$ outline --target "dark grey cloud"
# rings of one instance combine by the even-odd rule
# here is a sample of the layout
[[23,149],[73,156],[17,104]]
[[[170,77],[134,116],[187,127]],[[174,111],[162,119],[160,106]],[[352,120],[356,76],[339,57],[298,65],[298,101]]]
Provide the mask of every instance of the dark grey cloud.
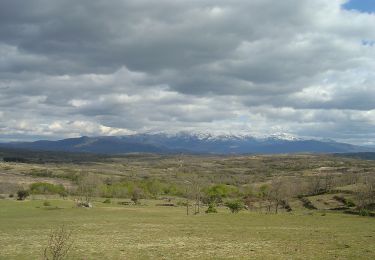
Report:
[[375,85],[375,45],[363,43],[375,41],[375,15],[342,9],[343,0],[290,0],[280,1],[264,0],[204,1],[161,0],[156,2],[149,0],[70,0],[64,1],[36,0],[30,1],[6,0],[0,2],[0,128],[1,139],[21,139],[44,136],[50,138],[91,134],[123,134],[142,131],[177,131],[182,130],[270,134],[283,131],[302,136],[333,137],[358,143],[375,142],[372,130],[375,126]]

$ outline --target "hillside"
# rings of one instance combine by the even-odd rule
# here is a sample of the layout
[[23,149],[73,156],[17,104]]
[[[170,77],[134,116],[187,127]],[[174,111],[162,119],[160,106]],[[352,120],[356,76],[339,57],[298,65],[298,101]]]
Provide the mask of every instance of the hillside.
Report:
[[257,138],[250,136],[238,136],[232,135],[220,136],[179,133],[174,135],[162,134],[140,134],[124,136],[85,137],[65,139],[56,141],[47,141],[43,140],[34,142],[2,143],[0,147],[7,148],[19,148],[32,150],[49,151],[82,152],[104,154],[145,153],[174,154],[178,153],[205,154],[268,154],[291,153],[347,153],[368,152],[375,151],[373,148],[364,147],[332,141],[310,140],[280,137],[275,136],[262,138]]

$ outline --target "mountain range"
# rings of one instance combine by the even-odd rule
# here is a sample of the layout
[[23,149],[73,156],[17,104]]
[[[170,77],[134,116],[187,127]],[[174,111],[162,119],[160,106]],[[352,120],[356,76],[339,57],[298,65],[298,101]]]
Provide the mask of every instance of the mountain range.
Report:
[[161,153],[165,154],[182,153],[209,154],[267,154],[290,153],[343,153],[374,152],[375,148],[359,146],[327,140],[300,139],[286,134],[277,135],[259,138],[248,135],[219,135],[203,134],[181,133],[173,134],[155,133],[153,134],[139,134],[120,136],[84,137],[64,139],[56,141],[51,141],[43,140],[32,142],[19,142],[1,143],[0,147],[7,148],[17,148],[38,151],[49,151],[82,152],[104,154],[145,153]]

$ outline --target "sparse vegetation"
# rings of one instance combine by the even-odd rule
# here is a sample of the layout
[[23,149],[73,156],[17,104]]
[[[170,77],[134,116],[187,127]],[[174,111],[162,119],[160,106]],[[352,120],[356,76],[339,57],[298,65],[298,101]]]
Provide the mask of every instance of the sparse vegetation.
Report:
[[104,200],[103,203],[108,204],[112,203],[110,202],[112,201],[108,198]]
[[31,194],[47,194],[45,195],[52,194],[59,194],[61,195],[65,193],[65,189],[63,185],[59,184],[60,185],[55,185],[50,183],[46,183],[38,182],[30,185],[29,189]]
[[[5,198],[0,202],[7,210],[0,212],[5,217],[9,209],[9,219],[3,218],[0,222],[0,228],[7,228],[4,221],[18,226],[22,222],[24,229],[42,232],[46,223],[64,222],[69,221],[73,223],[82,217],[85,222],[79,222],[84,228],[81,233],[81,243],[93,251],[87,255],[88,259],[109,258],[158,258],[157,254],[149,253],[144,249],[135,250],[132,246],[136,243],[143,247],[147,247],[144,236],[138,237],[134,235],[136,231],[141,233],[139,225],[144,225],[146,230],[159,239],[161,231],[156,227],[161,225],[163,230],[175,230],[179,237],[186,237],[187,228],[199,238],[203,235],[194,233],[198,229],[207,231],[207,224],[216,231],[198,242],[208,250],[220,238],[216,236],[230,236],[240,244],[239,256],[244,258],[255,257],[269,257],[268,249],[263,248],[258,255],[252,251],[248,251],[243,243],[253,244],[255,241],[248,241],[229,232],[228,225],[232,228],[236,225],[254,235],[254,231],[258,228],[253,222],[273,230],[267,236],[259,235],[259,241],[270,241],[278,249],[277,241],[272,240],[275,234],[279,234],[280,241],[293,244],[292,240],[285,234],[278,233],[277,228],[294,228],[283,233],[290,233],[309,244],[312,236],[306,237],[296,230],[313,230],[320,227],[322,223],[319,219],[323,216],[331,222],[330,232],[336,232],[334,226],[344,221],[347,228],[356,221],[366,222],[367,227],[372,224],[375,207],[373,178],[375,170],[375,161],[364,161],[356,159],[325,155],[230,156],[187,156],[129,155],[125,156],[96,158],[91,161],[67,164],[65,159],[58,163],[58,157],[54,157],[54,163],[36,164],[34,159],[30,159],[28,163],[4,162],[0,164],[1,176],[0,195]],[[101,243],[110,249],[101,248],[101,253],[86,244],[98,242],[98,236],[113,226],[117,226],[108,237],[101,237]],[[20,197],[17,191],[28,192],[31,196],[27,201],[20,203],[14,202],[9,194],[17,194],[17,198],[25,200],[24,194]],[[231,243],[220,245],[228,251],[217,254],[223,258],[233,257],[233,250],[227,246]],[[125,242],[116,246],[125,248],[114,252],[108,241],[117,241],[121,237]],[[298,253],[302,245],[298,245],[293,257],[303,258],[306,253]],[[77,259],[84,257],[82,251],[72,252],[72,258]],[[186,256],[181,249],[176,251],[172,258]],[[1,242],[6,244],[6,252],[10,252],[11,243],[0,238]],[[352,251],[341,254],[334,251],[345,259],[350,254],[357,256]],[[15,237],[20,237],[12,229],[5,233]],[[321,246],[322,237],[316,237],[316,246]],[[351,232],[358,232],[362,226],[358,224]],[[193,253],[197,250],[187,246],[187,252]],[[94,208],[87,210],[74,208],[74,202],[77,207]],[[92,242],[87,242],[85,237],[91,234]],[[201,249],[199,256],[205,255],[206,249]],[[172,253],[167,249],[162,249],[160,253]],[[0,251],[0,258],[9,259],[9,255],[4,257]],[[265,218],[269,218],[270,222],[261,222]],[[361,234],[371,230],[366,227]],[[351,218],[350,222],[346,223],[345,218]],[[247,230],[247,224],[254,229]],[[166,222],[171,223],[168,227],[164,226]],[[303,251],[310,250],[305,245]],[[15,208],[12,203],[19,204]],[[179,226],[187,227],[180,230]]]

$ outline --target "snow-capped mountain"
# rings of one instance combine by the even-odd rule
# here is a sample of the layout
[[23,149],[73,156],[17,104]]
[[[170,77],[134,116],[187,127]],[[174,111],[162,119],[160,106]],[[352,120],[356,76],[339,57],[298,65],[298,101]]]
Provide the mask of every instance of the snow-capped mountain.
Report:
[[332,141],[311,140],[299,138],[289,134],[282,133],[269,136],[257,137],[251,135],[241,134],[239,135],[227,134],[194,133],[181,132],[173,134],[169,133],[147,133],[122,136],[87,137],[73,138],[56,141],[43,141],[16,143],[8,143],[0,144],[0,147],[15,148],[21,148],[33,150],[67,151],[74,152],[86,152],[108,154],[133,153],[135,152],[156,153],[190,153],[213,154],[248,154],[252,153],[263,154],[290,153],[299,153],[303,152],[312,153],[332,153],[355,152],[370,152],[375,151],[375,148],[357,146],[349,144]]

